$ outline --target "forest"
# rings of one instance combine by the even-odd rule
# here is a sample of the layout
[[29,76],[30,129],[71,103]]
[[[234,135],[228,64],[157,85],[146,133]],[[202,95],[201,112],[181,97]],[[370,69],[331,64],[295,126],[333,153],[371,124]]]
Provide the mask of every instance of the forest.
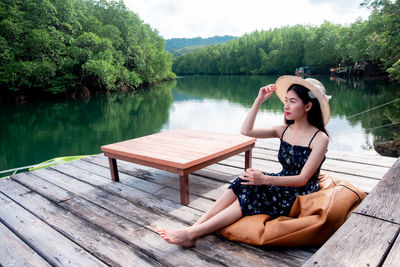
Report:
[[1,0],[0,5],[0,96],[8,95],[14,93],[25,95],[80,94],[87,94],[94,90],[110,91],[125,90],[142,85],[175,78],[175,74],[171,71],[172,61],[172,55],[165,50],[165,42],[158,32],[142,22],[137,14],[128,10],[122,1],[90,0],[43,0],[39,1],[23,0]]
[[349,25],[334,24],[326,21],[321,26],[301,25],[290,26],[260,31],[256,31],[225,43],[208,46],[180,56],[174,59],[173,71],[178,74],[281,74],[288,73],[293,74],[296,68],[302,66],[310,66],[315,73],[328,73],[331,67],[351,65],[364,62],[376,67],[376,73],[387,75],[392,79],[400,81],[400,1],[380,0],[366,0],[361,5],[369,8],[371,13],[368,19],[364,21],[360,19]]
[[198,38],[177,38],[167,39],[165,48],[168,52],[172,53],[173,57],[181,55],[192,51],[196,49],[200,48],[214,44],[224,43],[230,40],[238,38],[234,36],[224,35],[226,36],[217,36],[206,38],[196,37]]
[[[366,0],[361,4],[371,9],[371,15],[366,21],[358,20],[350,25],[343,25],[326,22],[319,26],[303,25],[289,26],[250,33],[222,44],[216,44],[198,49],[173,59],[171,54],[166,49],[166,43],[156,30],[143,22],[136,13],[127,9],[122,0],[1,0],[0,5],[0,102],[8,96],[33,96],[38,97],[50,95],[87,95],[95,91],[117,91],[133,89],[141,86],[175,78],[176,74],[272,74],[293,73],[298,66],[311,66],[313,71],[323,73],[328,71],[330,67],[352,65],[357,62],[367,62],[375,66],[391,78],[400,81],[400,0]],[[185,40],[175,40],[181,43]]]

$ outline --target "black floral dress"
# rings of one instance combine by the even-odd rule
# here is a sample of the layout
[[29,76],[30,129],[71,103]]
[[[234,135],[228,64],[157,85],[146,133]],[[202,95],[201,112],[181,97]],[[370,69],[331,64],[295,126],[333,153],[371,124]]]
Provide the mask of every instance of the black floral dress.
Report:
[[[288,214],[297,196],[304,195],[318,191],[318,176],[322,163],[309,180],[305,186],[297,187],[288,187],[269,185],[254,186],[252,185],[242,185],[243,180],[236,178],[228,188],[231,188],[238,198],[242,211],[243,216],[259,214],[267,214],[274,218]],[[278,156],[279,161],[283,167],[282,171],[278,173],[264,173],[273,176],[282,176],[299,175],[307,160],[312,150],[310,147],[312,141],[319,131],[316,132],[311,139],[307,147],[303,146],[292,145],[283,140],[283,136],[288,127],[283,132],[280,141],[280,146]]]

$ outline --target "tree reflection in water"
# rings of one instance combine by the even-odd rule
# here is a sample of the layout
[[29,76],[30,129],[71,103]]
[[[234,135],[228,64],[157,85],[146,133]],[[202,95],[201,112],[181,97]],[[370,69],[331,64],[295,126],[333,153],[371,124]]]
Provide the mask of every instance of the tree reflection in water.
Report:
[[[362,131],[358,138],[364,135],[363,150],[371,150],[375,145],[383,142],[400,140],[400,124],[396,124],[400,119],[400,101],[396,101],[375,109],[374,108],[400,98],[399,84],[389,83],[385,80],[373,79],[351,78],[347,79],[325,76],[315,76],[314,78],[319,79],[326,87],[328,94],[333,96],[330,102],[331,110],[331,121],[328,125],[333,141],[354,137],[354,131]],[[266,84],[273,83],[280,76],[186,76],[178,80],[177,87],[173,89],[176,95],[185,95],[189,98],[221,100],[227,100],[231,103],[236,103],[247,108],[250,108],[260,87]],[[283,115],[281,102],[276,97],[272,97],[267,104],[262,105],[261,110],[279,112]],[[347,141],[351,143],[352,139]]]

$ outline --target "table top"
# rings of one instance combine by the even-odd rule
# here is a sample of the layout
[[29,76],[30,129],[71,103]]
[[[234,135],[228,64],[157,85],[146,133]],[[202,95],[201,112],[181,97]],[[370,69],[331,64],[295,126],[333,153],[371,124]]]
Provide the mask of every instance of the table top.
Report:
[[175,129],[133,139],[103,146],[101,148],[103,152],[114,154],[134,159],[137,159],[173,167],[184,169],[209,160],[252,145],[256,142],[256,139],[240,135],[217,133],[196,130],[184,129]]

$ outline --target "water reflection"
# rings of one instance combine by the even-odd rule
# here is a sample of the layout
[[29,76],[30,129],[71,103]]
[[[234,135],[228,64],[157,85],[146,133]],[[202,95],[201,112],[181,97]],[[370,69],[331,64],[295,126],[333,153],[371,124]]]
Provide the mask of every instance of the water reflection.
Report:
[[159,132],[168,119],[170,106],[173,101],[171,90],[177,83],[173,82],[149,89],[130,93],[95,96],[85,100],[68,101],[47,103],[39,103],[11,106],[0,106],[0,122],[2,126],[0,130],[0,170],[2,170],[34,164],[56,157],[63,156],[92,154],[101,152],[100,146],[106,144],[129,139],[153,133]]
[[[95,96],[85,100],[34,103],[10,106],[0,106],[0,170],[35,164],[59,156],[81,155],[99,153],[101,145],[129,139],[169,129],[180,128],[188,128],[231,133],[239,133],[241,125],[261,86],[274,82],[279,76],[190,76],[155,87],[131,93],[111,94],[107,96]],[[332,137],[329,149],[347,151],[373,153],[374,144],[390,140],[400,140],[400,124],[387,126],[400,121],[400,100],[362,114],[364,111],[399,98],[400,92],[395,84],[387,84],[381,81],[355,80],[332,80],[327,76],[315,77],[322,81],[326,87],[328,94],[332,95],[331,104],[332,118],[327,128]],[[256,121],[256,127],[265,127],[283,122],[283,105],[275,95],[263,105]]]
[[[400,94],[396,84],[389,84],[382,80],[348,79],[335,80],[327,76],[316,76],[326,87],[328,94],[333,96],[330,102],[331,108],[331,120],[327,128],[332,137],[329,149],[334,150],[375,153],[373,149],[374,144],[391,140],[396,140],[400,138],[399,124],[394,124],[400,121],[400,100],[366,112],[365,111],[389,102],[399,98]],[[278,76],[191,76],[181,78],[173,91],[175,101],[170,113],[170,121],[162,128],[167,129],[179,127],[187,127],[197,129],[238,133],[242,123],[257,94],[260,87],[266,84],[275,82]],[[263,105],[256,122],[257,128],[283,122],[283,107],[278,97],[274,96]]]

